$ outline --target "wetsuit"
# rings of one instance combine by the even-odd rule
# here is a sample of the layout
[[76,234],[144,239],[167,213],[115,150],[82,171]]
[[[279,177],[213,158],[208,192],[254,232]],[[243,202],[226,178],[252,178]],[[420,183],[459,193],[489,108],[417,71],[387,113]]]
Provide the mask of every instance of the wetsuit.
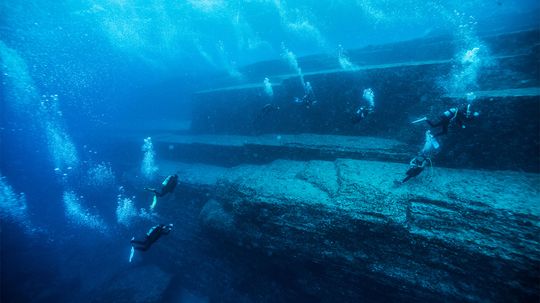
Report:
[[132,239],[131,243],[134,249],[142,251],[148,250],[152,244],[158,240],[162,235],[168,235],[172,229],[172,224],[168,225],[159,224],[152,227],[147,233],[143,241]]
[[369,106],[361,106],[354,114],[351,120],[352,123],[354,124],[358,123],[366,117],[367,117],[367,115],[373,112],[373,107]]
[[423,157],[424,156],[419,156],[412,159],[410,163],[411,167],[407,170],[406,174],[407,176],[402,180],[402,184],[406,182],[410,179],[417,176],[422,172],[425,167],[427,163],[428,159]]
[[462,105],[464,106],[450,108],[442,114],[437,122],[433,122],[426,119],[426,121],[432,128],[441,126],[442,130],[438,133],[433,135],[436,137],[447,134],[448,132],[448,127],[453,120],[460,128],[464,128],[464,122],[470,118],[470,114],[469,109],[467,105]]
[[302,97],[301,102],[303,104],[308,108],[317,102],[315,100],[313,95],[311,94],[307,94]]
[[156,197],[161,197],[173,192],[177,184],[178,180],[178,176],[175,174],[176,175],[171,175],[169,176],[163,181],[161,191],[151,188],[146,188],[144,189],[154,193]]
[[304,96],[302,97],[301,102],[308,108],[314,104],[317,103],[313,90],[310,83],[308,82],[306,82],[306,84],[304,88],[305,92]]

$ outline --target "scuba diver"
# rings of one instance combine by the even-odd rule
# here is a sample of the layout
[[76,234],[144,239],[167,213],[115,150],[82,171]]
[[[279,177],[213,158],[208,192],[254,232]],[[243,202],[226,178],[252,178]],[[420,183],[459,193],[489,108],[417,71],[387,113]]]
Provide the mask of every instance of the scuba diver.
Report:
[[397,184],[402,184],[406,182],[412,178],[417,176],[423,171],[427,164],[431,164],[431,159],[423,154],[419,154],[410,161],[410,166],[406,173],[407,176],[401,181],[396,181]]
[[156,206],[157,202],[157,197],[162,197],[170,193],[172,193],[177,185],[178,181],[178,177],[175,173],[174,175],[170,175],[162,182],[162,186],[161,191],[151,188],[144,188],[144,190],[150,191],[154,193],[153,202],[151,206],[151,210],[152,209]]
[[442,127],[442,130],[438,133],[433,136],[436,137],[447,134],[449,125],[454,121],[461,128],[466,128],[465,123],[479,116],[479,112],[472,112],[470,108],[472,104],[463,104],[457,107],[453,107],[447,110],[440,116],[438,121],[434,123],[426,118],[428,117],[424,117],[412,122],[413,124],[425,121],[433,128],[438,127]]
[[135,239],[133,236],[130,242],[132,246],[129,261],[131,263],[135,250],[143,251],[147,251],[151,246],[154,243],[163,235],[168,235],[173,227],[173,223],[167,225],[159,224],[152,227],[146,234],[144,240],[140,241]]
[[362,99],[368,103],[367,105],[361,105],[355,112],[352,117],[351,122],[354,124],[358,123],[365,118],[370,114],[374,112],[375,107],[373,90],[370,88],[366,88],[368,89],[364,89]]
[[305,105],[308,109],[313,105],[317,103],[317,101],[314,94],[313,89],[309,81],[307,81],[304,86],[304,90],[305,92],[304,96],[300,99],[296,97],[294,101],[296,103],[301,103]]
[[374,110],[374,108],[370,106],[360,106],[356,112],[353,115],[351,119],[352,124],[356,124],[363,120],[367,115],[372,113]]
[[397,186],[406,182],[412,178],[417,176],[423,171],[427,164],[432,164],[431,157],[439,151],[440,145],[434,136],[432,135],[430,130],[427,130],[425,134],[425,141],[421,151],[419,152],[417,156],[413,158],[410,162],[410,166],[406,173],[407,176],[401,181],[394,181]]

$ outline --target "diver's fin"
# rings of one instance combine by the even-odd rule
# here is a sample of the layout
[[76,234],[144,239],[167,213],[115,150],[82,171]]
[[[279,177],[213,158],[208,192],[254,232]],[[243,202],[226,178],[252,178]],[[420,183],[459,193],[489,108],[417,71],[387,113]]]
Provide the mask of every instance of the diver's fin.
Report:
[[427,119],[427,117],[423,117],[421,118],[416,120],[410,123],[414,124],[428,120]]
[[135,250],[133,246],[132,245],[130,253],[129,261],[131,264],[134,254]]
[[158,196],[154,195],[152,205],[151,203],[150,209],[154,209],[157,203],[157,197]]

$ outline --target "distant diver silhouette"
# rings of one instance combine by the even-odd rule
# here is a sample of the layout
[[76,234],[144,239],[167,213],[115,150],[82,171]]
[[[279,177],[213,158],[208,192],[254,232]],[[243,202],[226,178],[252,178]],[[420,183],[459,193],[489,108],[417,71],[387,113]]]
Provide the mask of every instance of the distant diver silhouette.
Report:
[[354,124],[358,123],[368,116],[370,114],[374,112],[375,108],[375,103],[374,98],[375,98],[373,90],[370,88],[366,88],[368,89],[364,89],[363,93],[362,98],[363,103],[367,103],[367,105],[362,105],[355,111],[351,120],[352,123]]
[[305,95],[301,98],[295,97],[294,102],[297,103],[302,104],[308,109],[313,105],[317,103],[319,101],[317,101],[312,87],[310,82],[308,81],[305,83],[304,90]]

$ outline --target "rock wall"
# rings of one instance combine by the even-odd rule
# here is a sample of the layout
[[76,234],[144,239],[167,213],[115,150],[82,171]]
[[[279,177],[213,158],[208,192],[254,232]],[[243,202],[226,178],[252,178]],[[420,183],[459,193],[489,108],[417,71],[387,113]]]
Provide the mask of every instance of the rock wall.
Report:
[[203,230],[213,240],[214,249],[223,251],[221,258],[234,265],[237,275],[261,275],[256,280],[262,284],[283,283],[278,289],[288,289],[301,294],[298,300],[334,301],[349,302],[363,300],[370,302],[390,301],[513,302],[535,301],[539,299],[540,255],[540,208],[538,204],[540,179],[537,175],[440,169],[402,186],[395,186],[393,180],[402,177],[407,165],[342,159],[333,162],[321,161],[299,162],[279,160],[264,166],[243,166],[227,169],[216,169],[210,166],[170,162],[160,164],[165,170],[180,172],[181,188],[192,190],[207,199],[199,214]]
[[[275,61],[258,64],[244,68],[247,84],[199,92],[193,96],[192,133],[257,135],[266,133],[285,134],[310,133],[344,135],[377,136],[401,141],[416,145],[421,144],[427,124],[413,125],[409,122],[426,115],[434,120],[449,107],[465,102],[466,91],[448,93],[448,82],[469,72],[477,83],[470,85],[470,90],[476,93],[475,109],[482,114],[478,120],[468,124],[466,129],[451,128],[443,143],[443,151],[440,156],[441,165],[473,168],[522,170],[540,173],[540,138],[540,79],[538,43],[538,29],[483,37],[489,56],[477,71],[454,71],[459,63],[456,53],[460,51],[452,40],[423,39],[351,51],[351,60],[360,64],[357,71],[343,71],[337,65],[337,60],[322,55],[298,59],[307,80],[311,82],[318,102],[309,108],[292,102],[295,97],[302,97],[303,89],[298,78],[291,74],[284,62]],[[351,116],[360,103],[362,90],[371,87],[375,93],[376,111],[358,124],[351,123]],[[270,98],[264,95],[262,80],[267,76],[275,83],[274,96]],[[276,104],[281,108],[264,114],[260,111],[266,103]]]

